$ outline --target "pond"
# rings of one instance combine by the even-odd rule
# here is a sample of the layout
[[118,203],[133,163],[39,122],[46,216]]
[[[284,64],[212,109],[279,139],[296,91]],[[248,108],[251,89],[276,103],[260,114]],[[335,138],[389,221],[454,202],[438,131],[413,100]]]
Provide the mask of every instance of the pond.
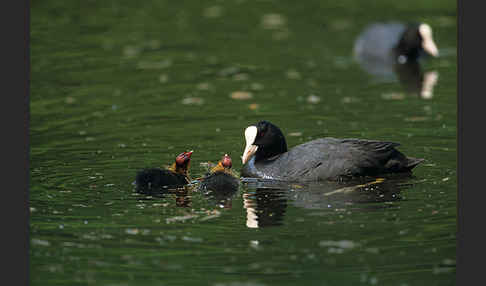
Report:
[[[456,1],[329,1],[232,1],[35,1],[31,3],[31,41],[29,235],[30,285],[447,285],[455,285],[457,226],[457,108]],[[425,158],[410,178],[378,180],[349,185],[330,183],[284,183],[244,178],[236,192],[217,199],[190,186],[159,196],[145,196],[134,191],[135,172],[146,167],[166,167],[183,151],[193,150],[190,173],[193,179],[206,174],[208,162],[216,162],[226,153],[231,156],[236,174],[242,169],[240,157],[245,146],[244,128],[261,120],[270,120],[282,129],[289,147],[322,137],[375,139],[400,143],[399,150],[412,157]],[[372,75],[352,58],[353,44],[365,26],[375,21],[423,21],[430,25],[441,56],[422,60],[406,81],[396,72],[385,78]]]

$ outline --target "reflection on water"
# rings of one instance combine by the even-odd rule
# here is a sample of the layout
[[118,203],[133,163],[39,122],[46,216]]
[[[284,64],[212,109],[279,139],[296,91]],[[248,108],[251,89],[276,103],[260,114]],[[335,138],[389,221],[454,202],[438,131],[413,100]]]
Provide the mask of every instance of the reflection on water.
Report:
[[195,186],[190,184],[185,186],[177,188],[172,188],[162,187],[158,189],[152,189],[150,193],[142,193],[138,190],[136,191],[144,196],[139,199],[141,200],[164,199],[170,199],[175,201],[175,206],[179,207],[188,208],[192,207],[192,191]]
[[401,56],[397,58],[393,50],[402,31],[405,27],[398,24],[383,26],[373,32],[367,30],[356,37],[353,49],[353,58],[365,72],[369,74],[379,81],[388,82],[398,80],[402,86],[406,93],[417,96],[424,99],[429,99],[433,97],[433,90],[438,80],[438,71],[422,71],[421,61],[430,56],[421,50],[419,59],[405,60],[401,60]]
[[[123,1],[94,1],[82,6],[73,1],[32,1],[31,61],[32,71],[31,92],[29,220],[29,268],[31,285],[296,285],[354,285],[447,285],[454,280],[456,245],[457,158],[456,153],[456,1],[398,3],[381,0],[373,2],[373,10],[366,2],[340,3],[304,0],[299,7],[289,1],[231,1],[149,1],[142,2]],[[414,174],[427,182],[406,189],[385,185],[387,181],[360,187],[326,184],[290,185],[265,182],[243,183],[233,195],[198,191],[196,182],[182,189],[142,194],[135,192],[130,184],[136,171],[143,166],[158,166],[173,161],[173,150],[195,150],[191,171],[192,179],[203,177],[207,170],[202,164],[226,153],[240,155],[243,142],[242,128],[264,118],[287,127],[289,145],[294,146],[324,134],[331,137],[385,138],[402,143],[407,152],[428,159]],[[418,100],[409,103],[383,100],[371,95],[387,93],[390,87],[402,91],[397,72],[389,65],[389,71],[395,78],[392,84],[363,85],[365,71],[351,61],[349,53],[355,37],[368,22],[382,17],[384,12],[391,18],[404,18],[408,15],[429,19],[436,26],[441,58],[424,64],[423,79],[427,83],[427,70],[436,70],[440,77],[440,97],[436,85],[434,98],[422,109]],[[235,170],[241,170],[241,162],[235,159]],[[425,119],[417,123],[407,118]]]
[[199,188],[199,190],[203,193],[207,200],[211,205],[226,209],[231,209],[232,207],[232,202],[235,197],[238,190],[237,188],[214,189],[207,189]]
[[431,71],[423,72],[421,66],[419,62],[408,62],[404,64],[398,64],[398,63],[393,66],[395,74],[397,75],[399,81],[407,93],[412,94],[424,99],[431,99],[433,96],[433,91],[434,87],[437,83],[439,75],[437,71]]
[[364,211],[383,208],[387,206],[383,204],[375,205],[365,205],[368,203],[380,203],[401,200],[400,193],[403,188],[410,187],[413,183],[410,178],[381,178],[342,183],[343,182],[320,182],[304,184],[291,184],[283,182],[268,180],[243,178],[245,189],[243,196],[243,203],[246,210],[247,217],[246,224],[248,228],[259,228],[271,226],[282,225],[286,210],[288,204],[307,209],[329,209],[353,206],[353,210],[360,210]]
[[247,214],[246,224],[248,228],[257,228],[281,225],[284,217],[287,205],[287,200],[286,189],[281,189],[269,187],[267,188],[261,187],[254,190],[254,192],[243,194],[244,204]]
[[373,76],[376,80],[385,82],[398,80],[405,92],[411,95],[417,96],[424,99],[431,99],[433,96],[433,90],[438,81],[439,75],[438,71],[434,70],[424,72],[419,61],[414,61],[403,63],[375,61],[371,61],[364,59],[356,59],[362,69],[369,74]]

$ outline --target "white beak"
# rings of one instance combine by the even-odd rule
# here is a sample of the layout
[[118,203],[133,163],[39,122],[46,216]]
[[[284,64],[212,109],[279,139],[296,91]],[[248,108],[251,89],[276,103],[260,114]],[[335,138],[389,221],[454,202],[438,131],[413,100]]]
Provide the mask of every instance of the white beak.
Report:
[[254,145],[247,145],[245,148],[242,158],[242,163],[245,164],[256,152],[258,148],[258,146]]
[[245,147],[242,158],[242,163],[244,164],[254,155],[258,148],[258,146],[254,145],[253,144],[257,135],[257,127],[255,126],[250,126],[246,128],[245,133],[246,146]]
[[421,24],[419,27],[419,32],[421,35],[423,40],[422,47],[427,53],[435,57],[439,56],[439,52],[437,47],[433,39],[432,35],[432,31],[431,27],[427,24]]

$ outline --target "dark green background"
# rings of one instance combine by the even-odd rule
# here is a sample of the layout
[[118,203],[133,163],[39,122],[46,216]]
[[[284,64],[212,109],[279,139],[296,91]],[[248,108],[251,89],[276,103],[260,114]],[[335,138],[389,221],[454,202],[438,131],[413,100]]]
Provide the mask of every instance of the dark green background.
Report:
[[[456,77],[456,1],[246,1],[31,1],[30,174],[29,202],[30,210],[30,285],[411,285],[453,285],[455,280],[457,179],[456,174]],[[197,191],[189,194],[187,207],[179,207],[174,197],[148,198],[134,194],[131,183],[137,170],[147,166],[164,166],[172,162],[178,153],[194,149],[191,176],[198,177],[206,172],[202,162],[217,161],[225,152],[232,156],[235,170],[240,171],[244,128],[262,119],[270,120],[282,128],[289,147],[322,136],[367,138],[401,142],[400,150],[411,156],[426,158],[426,162],[415,169],[412,186],[400,191],[400,198],[385,202],[366,203],[322,202],[318,188],[293,188],[274,198],[279,207],[286,206],[279,225],[248,229],[243,195],[255,196],[256,189],[243,186],[232,200],[230,208],[218,208]],[[422,99],[410,94],[396,81],[378,81],[365,73],[351,58],[354,40],[367,23],[387,20],[424,21],[432,26],[441,57],[423,62],[423,71],[436,71],[439,76],[432,99]],[[240,101],[229,96],[236,91],[251,92],[252,98]],[[351,240],[353,248],[341,248],[327,245]],[[268,15],[277,15],[274,25],[265,24]],[[307,100],[310,95],[319,96],[320,102],[310,104]],[[170,218],[192,215],[190,219],[175,221]]]

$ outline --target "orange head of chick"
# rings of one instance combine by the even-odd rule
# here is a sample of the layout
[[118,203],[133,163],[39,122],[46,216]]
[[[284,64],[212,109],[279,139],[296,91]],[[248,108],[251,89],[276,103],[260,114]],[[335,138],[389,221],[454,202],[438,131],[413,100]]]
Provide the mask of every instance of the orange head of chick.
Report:
[[175,161],[169,168],[169,170],[176,173],[181,174],[187,177],[189,172],[191,155],[192,155],[193,151],[188,151],[190,152],[184,152],[180,154],[176,157]]

